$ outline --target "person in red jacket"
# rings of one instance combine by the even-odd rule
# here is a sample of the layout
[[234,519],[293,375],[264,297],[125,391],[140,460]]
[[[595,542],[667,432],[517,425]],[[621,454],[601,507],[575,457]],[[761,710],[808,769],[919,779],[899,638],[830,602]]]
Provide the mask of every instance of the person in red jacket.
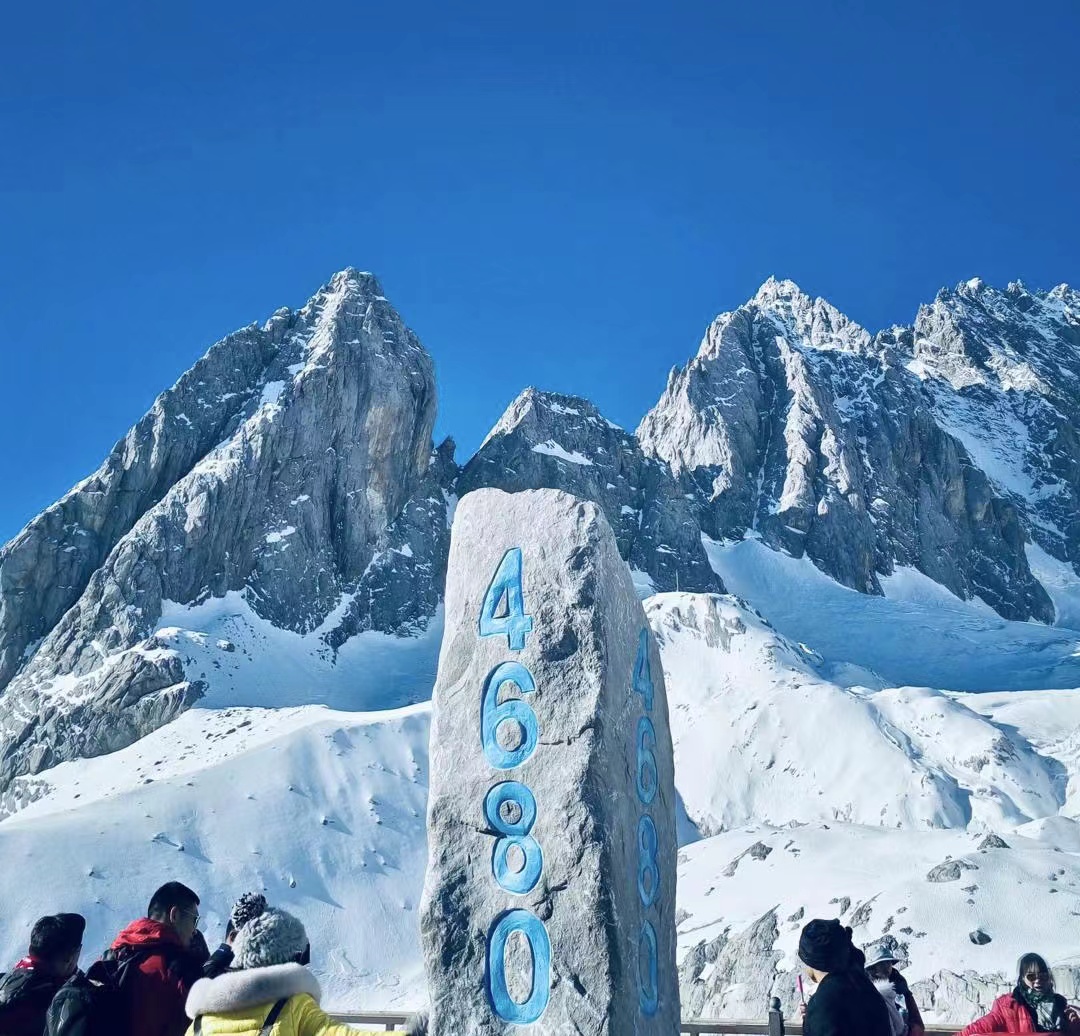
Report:
[[977,1036],[977,1034],[1059,1032],[1080,1034],[1080,1012],[1069,1005],[1063,996],[1055,993],[1052,974],[1045,960],[1037,954],[1028,953],[1019,960],[1017,984],[1013,992],[999,997],[988,1014],[963,1029],[958,1036]]
[[28,954],[16,964],[13,970],[0,979],[0,1035],[5,1036],[40,1036],[44,1032],[46,1015],[54,995],[77,969],[86,920],[79,914],[59,914],[40,918],[32,928]]
[[[129,960],[138,967],[124,984],[124,1008],[130,1018],[126,1029],[134,1036],[183,1036],[188,1024],[185,1008],[186,998],[194,982],[202,976],[202,968],[208,955],[205,942],[198,933],[199,915],[199,898],[195,892],[178,882],[169,882],[155,892],[147,909],[147,916],[131,923],[117,936],[106,956],[118,961]],[[93,966],[87,974],[92,981],[95,977]]]

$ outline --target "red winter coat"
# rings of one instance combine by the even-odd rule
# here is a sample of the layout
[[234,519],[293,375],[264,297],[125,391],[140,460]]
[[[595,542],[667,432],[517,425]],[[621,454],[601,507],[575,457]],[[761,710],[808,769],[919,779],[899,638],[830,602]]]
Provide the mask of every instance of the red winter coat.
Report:
[[138,974],[131,977],[128,1002],[131,1012],[131,1033],[135,1036],[184,1036],[188,1023],[185,1008],[186,999],[192,985],[201,975],[201,968],[195,957],[187,952],[171,928],[155,920],[143,918],[132,923],[119,934],[111,948],[115,953],[128,947],[138,950],[156,950],[139,963]]
[[[980,1034],[1003,1033],[1032,1033],[1037,1032],[1031,1013],[1027,1006],[1019,1000],[1015,994],[1009,993],[998,998],[987,1015],[971,1024],[962,1030],[959,1036],[976,1036]],[[1080,1026],[1066,1019],[1065,1033],[1080,1033]],[[1063,1010],[1065,1005],[1064,998],[1059,998]]]

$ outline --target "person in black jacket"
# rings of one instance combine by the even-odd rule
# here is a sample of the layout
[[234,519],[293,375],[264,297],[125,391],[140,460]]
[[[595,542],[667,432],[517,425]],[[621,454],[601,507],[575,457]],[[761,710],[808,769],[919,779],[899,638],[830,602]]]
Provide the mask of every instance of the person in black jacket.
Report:
[[817,990],[807,1005],[803,1031],[806,1036],[893,1036],[887,1006],[862,968],[866,958],[852,946],[852,929],[843,927],[838,920],[814,920],[809,922],[802,931],[799,946],[799,957],[807,967],[808,975],[817,985]]
[[55,995],[77,968],[86,920],[79,914],[59,914],[40,918],[32,929],[28,953],[0,982],[0,1035],[5,1036],[43,1036],[48,1008]]

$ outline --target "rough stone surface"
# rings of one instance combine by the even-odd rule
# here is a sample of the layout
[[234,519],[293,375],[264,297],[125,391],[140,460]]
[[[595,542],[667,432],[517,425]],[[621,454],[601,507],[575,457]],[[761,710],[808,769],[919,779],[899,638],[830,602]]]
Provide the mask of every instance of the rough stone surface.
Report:
[[1009,845],[997,834],[991,833],[984,838],[977,848],[981,851],[995,849],[1008,849]]
[[[433,705],[428,826],[430,855],[421,915],[434,1036],[484,1035],[522,1031],[494,1015],[485,977],[488,935],[507,910],[522,910],[544,922],[551,946],[550,1000],[534,1031],[555,1035],[677,1034],[680,1014],[675,959],[675,797],[672,752],[659,654],[650,633],[645,635],[653,688],[652,710],[632,687],[635,665],[646,619],[601,508],[553,490],[516,493],[480,489],[462,498],[454,523],[445,602],[445,630]],[[503,890],[492,875],[499,836],[483,810],[490,789],[508,780],[526,785],[536,802],[536,820],[530,832],[543,851],[543,868],[535,886],[519,895]],[[496,769],[481,741],[483,687],[495,668],[506,661],[524,664],[535,681],[536,691],[524,694],[505,684],[500,698],[523,698],[537,719],[538,741],[534,751],[508,770]],[[515,647],[508,635],[480,636],[478,625],[489,586],[503,558],[514,548],[521,548],[524,609],[533,627]],[[649,1018],[639,1008],[639,937],[645,919],[653,924],[657,938],[659,1009]],[[653,905],[644,909],[639,891],[639,824],[650,815],[657,833],[658,890]],[[655,728],[656,791],[650,806],[641,805],[636,785],[639,778],[651,789],[654,778],[647,765],[639,769],[638,730],[646,714]],[[531,994],[527,951],[518,946],[507,953],[507,986],[518,1003]],[[506,721],[498,730],[498,743],[509,752],[520,746],[522,727]]]
[[[0,788],[17,775],[71,758],[114,750],[172,718],[203,693],[199,684],[185,681],[177,656],[149,640],[166,600],[184,604],[240,590],[257,613],[282,628],[306,633],[317,627],[348,593],[373,576],[368,567],[379,552],[394,548],[387,531],[399,518],[431,467],[431,433],[435,412],[434,372],[430,358],[384,297],[374,277],[350,269],[337,275],[300,312],[279,311],[262,327],[251,327],[218,343],[120,442],[101,469],[33,522],[0,552],[0,685],[10,680],[0,700]],[[430,614],[439,590],[415,593],[412,615],[400,599],[377,603],[353,621],[401,628]]]
[[778,921],[775,911],[769,911],[744,931],[733,938],[724,933],[712,940],[700,942],[687,953],[679,969],[680,987],[685,1017],[726,1017],[755,1018],[762,1017],[775,989],[783,988],[775,979],[777,965],[783,956],[775,947],[779,934]]
[[[978,465],[986,459],[960,419],[946,422],[916,370],[921,338],[904,328],[872,336],[822,300],[809,298],[792,283],[770,280],[749,303],[716,319],[691,363],[671,373],[665,393],[637,430],[645,453],[665,460],[696,499],[701,526],[711,538],[740,537],[752,529],[775,548],[809,559],[840,582],[861,592],[882,593],[880,579],[899,565],[914,566],[962,597],[980,596],[1007,618],[1052,621],[1055,612],[1049,596],[1031,572],[1023,545],[1029,537],[1015,498]],[[1048,550],[1062,557],[1067,537],[1043,538]],[[1070,448],[1065,480],[1074,476],[1080,453]],[[989,424],[991,436],[1016,435],[1016,427]],[[1075,340],[1080,317],[1063,318],[1063,326]],[[1064,442],[1075,442],[1075,432],[1061,434]]]
[[483,486],[515,492],[527,489],[556,488],[599,504],[615,534],[621,556],[659,591],[722,591],[722,583],[712,570],[701,542],[701,530],[692,506],[664,464],[644,455],[635,437],[605,419],[593,404],[581,398],[528,389],[513,402],[461,474],[460,495]]

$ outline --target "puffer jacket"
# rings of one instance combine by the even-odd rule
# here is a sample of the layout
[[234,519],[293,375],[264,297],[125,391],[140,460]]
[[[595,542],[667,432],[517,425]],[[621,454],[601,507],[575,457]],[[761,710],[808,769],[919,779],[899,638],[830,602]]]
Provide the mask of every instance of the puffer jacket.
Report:
[[[1038,1031],[1032,1012],[1016,992],[1000,996],[995,1002],[987,1015],[964,1028],[958,1036],[976,1036],[980,1034],[1003,1033],[1034,1033]],[[1056,996],[1057,1008],[1055,1014],[1062,1019],[1062,1027],[1059,1031],[1076,1034],[1080,1032],[1080,1025],[1072,1022],[1064,1015],[1067,1005],[1064,997]]]
[[186,1012],[193,1021],[186,1036],[196,1036],[195,1019],[199,1019],[198,1030],[200,1036],[257,1036],[277,1001],[285,998],[286,1004],[272,1027],[273,1036],[381,1036],[372,1030],[358,1030],[333,1022],[319,1007],[321,990],[313,974],[305,966],[290,963],[223,973],[215,978],[204,978],[195,983],[187,999]]

